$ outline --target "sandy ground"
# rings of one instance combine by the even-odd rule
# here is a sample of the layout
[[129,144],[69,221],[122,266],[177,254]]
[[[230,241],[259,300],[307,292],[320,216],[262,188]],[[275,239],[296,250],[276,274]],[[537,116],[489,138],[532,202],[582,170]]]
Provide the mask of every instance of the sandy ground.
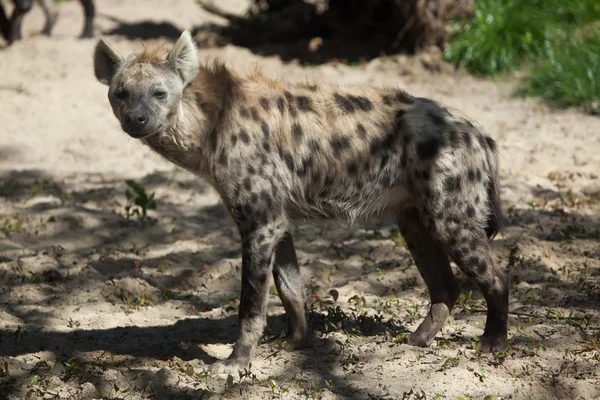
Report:
[[[228,355],[234,341],[241,263],[239,236],[213,190],[189,174],[173,167],[121,132],[109,108],[105,88],[95,80],[92,68],[93,40],[77,40],[83,19],[76,1],[59,6],[61,15],[53,38],[35,36],[44,23],[37,6],[23,23],[27,38],[0,52],[0,398],[131,399],[217,398],[352,399],[600,399],[600,243],[600,119],[571,111],[552,111],[533,100],[512,97],[515,82],[492,82],[461,75],[435,60],[435,55],[380,58],[358,66],[332,63],[314,66],[281,62],[278,56],[263,57],[236,46],[200,50],[202,59],[221,58],[242,71],[255,62],[269,75],[295,79],[310,77],[328,82],[402,86],[415,95],[434,98],[460,109],[477,119],[499,143],[503,202],[511,224],[493,243],[495,259],[512,277],[509,328],[510,348],[504,353],[481,355],[473,350],[472,343],[482,332],[486,309],[479,292],[457,271],[465,291],[451,318],[430,348],[420,349],[406,345],[406,333],[414,330],[429,308],[427,290],[391,221],[353,227],[298,225],[295,233],[299,256],[310,297],[310,322],[315,334],[314,347],[299,352],[287,353],[274,338],[281,332],[283,309],[277,296],[270,295],[269,328],[248,373],[227,378],[206,375],[206,365]],[[106,34],[124,54],[143,42],[134,35],[156,31],[174,37],[183,29],[207,22],[224,23],[199,9],[192,0],[102,0],[98,6],[97,35]],[[125,217],[125,179],[135,179],[156,196],[155,225]],[[245,1],[222,0],[223,6],[239,12]],[[330,293],[333,288],[340,294],[336,302]]]

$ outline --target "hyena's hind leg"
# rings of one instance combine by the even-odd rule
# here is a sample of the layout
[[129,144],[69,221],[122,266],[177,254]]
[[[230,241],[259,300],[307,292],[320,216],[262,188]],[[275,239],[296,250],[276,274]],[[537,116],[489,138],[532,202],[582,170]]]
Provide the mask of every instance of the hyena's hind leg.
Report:
[[304,347],[306,336],[306,319],[304,309],[305,300],[304,289],[292,236],[288,233],[286,233],[275,249],[275,256],[273,268],[273,274],[274,280],[277,290],[286,312],[287,322],[287,337],[289,349],[299,349]]
[[479,287],[486,301],[487,307],[487,316],[485,329],[478,346],[483,352],[496,351],[502,348],[507,337],[507,326],[509,291],[509,283],[507,274],[496,266],[492,257],[490,240],[502,224],[501,209],[495,187],[495,178],[479,179],[480,173],[476,171],[465,174],[468,178],[466,184],[458,175],[445,177],[441,173],[439,178],[444,179],[446,191],[437,196],[430,196],[429,201],[424,202],[424,213],[429,216],[426,223],[433,236],[438,240],[449,256],[469,279]]
[[406,207],[397,213],[396,218],[397,224],[420,273],[427,285],[431,301],[431,306],[427,315],[416,331],[409,335],[408,344],[422,347],[428,345],[431,341],[442,328],[454,305],[459,296],[459,288],[449,263],[449,258],[440,244],[432,235],[422,221],[418,210],[413,207]]
[[484,228],[477,225],[463,222],[468,220],[460,217],[445,219],[445,226],[440,227],[441,230],[449,233],[445,242],[450,256],[457,265],[481,290],[487,305],[487,315],[484,333],[478,344],[478,348],[485,352],[497,351],[505,347],[503,342],[507,337],[507,326],[509,287],[507,275],[497,267],[492,259],[489,239]]

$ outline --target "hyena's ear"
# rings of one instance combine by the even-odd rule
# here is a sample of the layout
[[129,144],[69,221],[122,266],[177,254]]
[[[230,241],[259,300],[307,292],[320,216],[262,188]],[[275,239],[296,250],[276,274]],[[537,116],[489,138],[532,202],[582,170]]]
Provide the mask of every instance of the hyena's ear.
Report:
[[177,41],[167,57],[168,62],[174,70],[181,78],[185,87],[189,83],[195,78],[199,70],[199,63],[197,49],[188,30],[185,30]]
[[94,52],[94,70],[96,78],[102,83],[109,86],[112,80],[124,62],[123,58],[106,42],[101,38],[97,43]]

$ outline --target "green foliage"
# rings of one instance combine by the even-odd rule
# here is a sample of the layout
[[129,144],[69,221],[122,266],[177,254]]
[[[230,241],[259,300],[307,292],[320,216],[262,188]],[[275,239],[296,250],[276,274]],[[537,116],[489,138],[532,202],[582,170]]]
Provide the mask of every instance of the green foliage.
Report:
[[493,75],[504,72],[510,72],[522,65],[523,61],[533,61],[540,57],[547,57],[554,44],[567,41],[575,28],[600,19],[600,3],[595,0],[575,0],[566,2],[561,0],[477,0],[474,5],[474,15],[471,21],[459,21],[454,24],[455,33],[451,38],[451,43],[445,55],[448,60],[477,74]]
[[154,192],[148,195],[145,188],[139,183],[133,180],[126,180],[125,182],[129,188],[126,191],[126,196],[128,201],[125,207],[126,216],[129,220],[132,216],[137,216],[142,223],[148,222],[152,224],[156,222],[156,220],[148,216],[147,211],[156,209],[156,202],[154,199]]
[[596,0],[477,0],[474,5],[474,14],[472,20],[455,22],[445,58],[474,74],[491,76],[512,72],[526,64],[531,65],[531,74],[524,80],[525,94],[538,96],[562,106],[589,105],[599,99],[598,85],[592,72],[599,70],[598,51],[600,38],[600,3]]
[[600,109],[600,29],[589,35],[584,36],[573,41],[559,45],[550,53],[548,58],[535,67],[526,81],[524,89],[526,94],[539,97],[561,107],[584,105],[588,112],[598,114]]

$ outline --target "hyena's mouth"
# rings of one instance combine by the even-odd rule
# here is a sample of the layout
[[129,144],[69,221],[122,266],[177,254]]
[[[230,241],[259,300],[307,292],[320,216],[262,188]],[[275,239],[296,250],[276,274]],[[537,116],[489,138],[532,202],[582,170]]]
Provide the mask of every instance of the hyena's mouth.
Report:
[[146,130],[140,131],[132,131],[127,129],[123,127],[124,132],[128,134],[131,137],[135,139],[142,139],[147,138],[156,134],[160,132],[161,131],[161,127],[151,131]]

